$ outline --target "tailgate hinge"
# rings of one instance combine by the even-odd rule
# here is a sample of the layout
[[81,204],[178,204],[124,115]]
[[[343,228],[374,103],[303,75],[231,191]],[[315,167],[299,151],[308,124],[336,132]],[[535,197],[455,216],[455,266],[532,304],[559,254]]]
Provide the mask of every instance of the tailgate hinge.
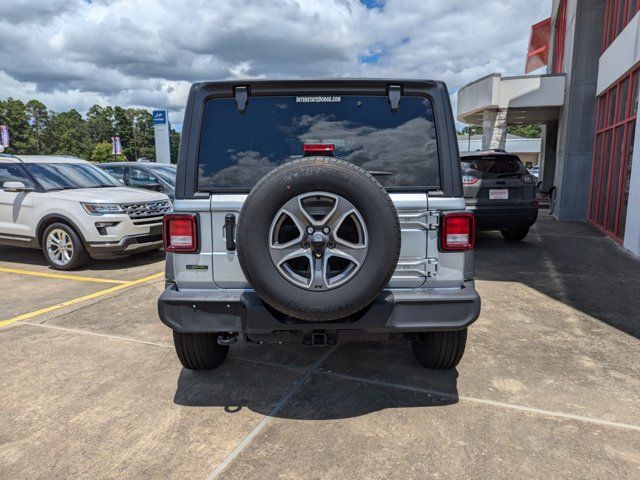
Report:
[[438,272],[438,259],[436,258],[427,258],[426,261],[426,276],[427,278],[436,277]]
[[389,85],[387,93],[392,112],[397,112],[398,110],[402,94],[402,85]]
[[426,258],[416,262],[402,262],[398,264],[397,269],[398,273],[413,273],[428,278],[436,277],[438,272],[438,258]]
[[403,212],[398,214],[400,222],[406,226],[410,225],[414,225],[426,230],[438,230],[440,218],[440,213],[437,211],[422,210],[417,212]]
[[237,106],[237,108],[240,113],[244,113],[246,111],[246,107],[248,102],[249,91],[247,86],[235,86],[234,89],[234,94]]
[[428,211],[427,214],[427,229],[430,230],[437,230],[439,226],[440,216],[439,212],[435,211]]

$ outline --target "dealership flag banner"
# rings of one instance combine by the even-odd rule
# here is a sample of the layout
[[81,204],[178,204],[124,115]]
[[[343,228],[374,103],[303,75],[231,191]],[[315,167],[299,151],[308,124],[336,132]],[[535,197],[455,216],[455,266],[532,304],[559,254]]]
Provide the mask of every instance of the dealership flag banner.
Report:
[[0,128],[0,144],[4,147],[9,147],[10,140],[9,133],[9,129],[7,125],[1,125]]
[[122,154],[122,150],[120,138],[119,136],[113,136],[115,137],[111,137],[112,141],[112,154],[115,155],[120,155]]

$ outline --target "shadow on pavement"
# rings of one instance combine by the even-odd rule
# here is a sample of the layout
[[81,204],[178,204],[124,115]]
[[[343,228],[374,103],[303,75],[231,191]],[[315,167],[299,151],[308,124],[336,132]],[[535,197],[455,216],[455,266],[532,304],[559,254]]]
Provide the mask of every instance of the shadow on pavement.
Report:
[[[117,270],[137,267],[164,260],[166,254],[160,249],[148,252],[137,254],[131,256],[104,260],[91,260],[85,265],[73,271],[77,272],[82,272],[108,270]],[[15,264],[17,269],[24,265],[43,266],[53,270],[46,261],[41,250],[4,246],[0,246],[0,262]]]
[[640,261],[618,246],[595,228],[585,223],[573,222],[560,222],[542,213],[529,236],[521,242],[510,242],[503,240],[499,232],[479,232],[476,256],[476,279],[483,280],[521,283],[571,307],[635,337],[640,338],[640,289]]
[[[458,376],[457,370],[441,371],[422,370],[425,377],[432,375],[437,377],[438,393],[428,394],[424,391],[416,390],[424,387],[417,384],[413,386],[404,379],[398,379],[404,388],[400,389],[385,385],[383,382],[370,382],[360,381],[355,377],[333,374],[315,370],[282,409],[273,412],[273,406],[265,408],[263,400],[252,391],[251,375],[250,370],[255,368],[254,364],[241,362],[226,362],[218,371],[200,372],[183,369],[178,380],[174,401],[177,405],[196,407],[223,407],[226,412],[232,414],[246,408],[258,413],[279,418],[302,420],[324,420],[352,418],[387,409],[395,409],[451,405],[458,402],[457,380]],[[235,385],[238,381],[243,382],[244,387],[240,395]],[[301,369],[300,378],[304,375]],[[360,360],[366,362],[366,357]]]

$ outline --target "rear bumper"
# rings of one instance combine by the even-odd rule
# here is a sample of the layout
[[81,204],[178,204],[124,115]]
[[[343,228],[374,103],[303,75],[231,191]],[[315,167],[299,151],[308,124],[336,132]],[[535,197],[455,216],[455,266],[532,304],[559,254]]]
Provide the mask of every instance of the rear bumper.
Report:
[[86,244],[86,248],[91,257],[96,258],[108,258],[154,250],[159,248],[163,245],[162,234],[144,234],[140,235],[131,235],[123,237],[119,242],[90,242]]
[[467,209],[475,214],[477,227],[481,230],[499,230],[517,228],[528,228],[536,222],[538,214],[538,206],[502,206],[498,207],[492,206],[487,207],[479,206],[468,206]]
[[184,333],[209,333],[226,332],[268,334],[277,331],[360,330],[373,333],[414,332],[458,330],[465,328],[478,318],[480,311],[480,299],[472,281],[463,283],[463,288],[453,291],[413,290],[407,291],[385,290],[379,298],[365,310],[348,318],[325,322],[314,322],[301,320],[286,316],[266,305],[254,291],[228,290],[197,292],[178,291],[174,285],[168,285],[158,301],[159,315],[162,321],[173,330]]

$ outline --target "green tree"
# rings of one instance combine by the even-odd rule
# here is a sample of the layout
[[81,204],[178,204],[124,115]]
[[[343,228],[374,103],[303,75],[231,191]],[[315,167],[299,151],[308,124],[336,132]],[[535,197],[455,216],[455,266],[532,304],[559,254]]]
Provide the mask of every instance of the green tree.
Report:
[[114,106],[114,117],[115,121],[114,123],[115,135],[120,137],[123,155],[124,155],[130,160],[135,160],[135,154],[131,144],[133,126],[131,114],[126,109],[119,106]]
[[44,139],[49,118],[49,113],[47,107],[41,102],[35,99],[32,99],[26,103],[26,111],[29,123],[31,126],[32,134],[31,136],[32,144],[30,153],[41,154],[44,149]]
[[[515,135],[526,138],[541,138],[541,125],[529,124],[527,125],[507,125],[507,132],[510,134]],[[458,133],[460,134],[469,135],[469,130],[471,133],[471,135],[482,135],[483,131],[482,127],[476,126],[466,126]]]
[[[118,106],[109,106],[93,105],[88,111],[85,118],[75,110],[58,113],[49,111],[43,103],[33,98],[26,105],[19,100],[9,98],[0,102],[0,124],[5,124],[9,126],[11,138],[11,147],[7,149],[7,153],[34,154],[64,154],[88,158],[92,157],[97,145],[105,143],[111,145],[111,137],[116,135],[120,137],[123,154],[120,159],[136,160],[142,157],[155,160],[155,135],[152,114],[146,109],[128,109]],[[170,144],[172,161],[176,162],[180,135],[170,127]],[[100,159],[105,147],[100,146],[96,152]]]
[[508,125],[507,130],[509,134],[516,135],[521,137],[530,138],[541,138],[541,125]]
[[131,124],[131,133],[130,150],[133,160],[143,157],[150,159],[155,159],[155,144],[153,118],[150,112],[144,109],[128,109],[127,111]]
[[6,153],[24,154],[33,153],[32,149],[33,145],[32,132],[25,104],[21,101],[9,97],[5,102],[0,101],[0,124],[9,126],[11,142],[10,147],[5,150]]
[[115,123],[115,119],[114,110],[112,106],[103,107],[99,105],[94,105],[87,111],[87,122],[88,132],[92,142],[94,143],[109,142],[115,131],[114,127]]
[[170,128],[170,149],[171,163],[177,163],[179,150],[180,138],[181,134],[172,128]]
[[54,113],[49,120],[46,136],[45,149],[45,153],[49,154],[68,155],[77,156],[81,158],[89,158],[92,151],[92,143],[89,134],[86,122],[78,111],[73,109],[69,111],[56,114]]
[[463,134],[467,136],[470,134],[473,136],[474,135],[482,135],[483,133],[483,128],[478,126],[465,126],[459,133]]
[[122,155],[114,156],[112,153],[112,144],[108,142],[102,142],[94,145],[91,155],[91,161],[98,163],[125,160]]

